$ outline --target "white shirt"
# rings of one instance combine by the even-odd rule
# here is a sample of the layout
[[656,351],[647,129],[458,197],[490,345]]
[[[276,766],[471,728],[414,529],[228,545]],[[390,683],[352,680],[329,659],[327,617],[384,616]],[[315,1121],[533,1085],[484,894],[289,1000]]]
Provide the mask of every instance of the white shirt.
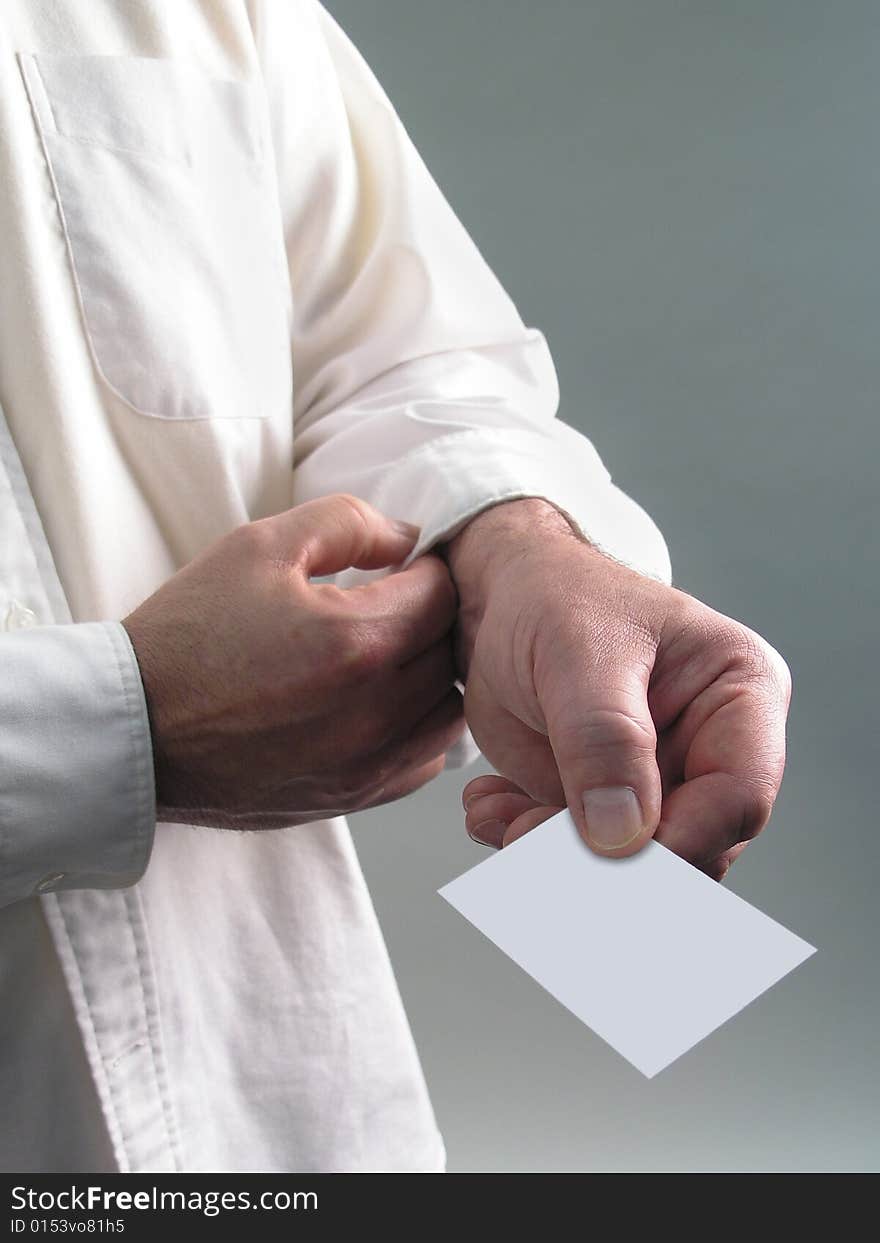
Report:
[[[383,90],[344,32],[316,0],[6,0],[0,11],[0,441],[0,656],[0,1166],[8,1170],[234,1171],[441,1170],[445,1158],[415,1050],[344,817],[260,835],[156,823],[149,722],[135,657],[120,619],[221,533],[317,496],[347,490],[422,528],[408,563],[495,502],[525,495],[551,499],[597,544],[642,572],[670,582],[667,547],[652,520],[614,485],[589,441],[557,417],[559,387],[545,337],[523,319],[432,179]],[[336,578],[346,586],[387,572],[349,572]]]

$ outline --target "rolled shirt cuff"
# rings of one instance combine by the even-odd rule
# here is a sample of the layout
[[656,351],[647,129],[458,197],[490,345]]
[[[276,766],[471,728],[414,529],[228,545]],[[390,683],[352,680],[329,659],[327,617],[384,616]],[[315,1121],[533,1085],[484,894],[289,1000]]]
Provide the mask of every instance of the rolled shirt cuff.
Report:
[[[505,429],[471,429],[434,440],[400,459],[368,498],[381,511],[421,526],[419,538],[403,564],[403,568],[438,543],[451,539],[476,515],[494,504],[526,496],[544,497],[566,513],[580,533],[608,555],[640,573],[669,585],[672,577],[669,553],[661,532],[647,512],[615,484],[590,441],[562,421],[554,419],[547,432]],[[334,577],[338,586],[350,587],[388,574],[388,569],[368,571],[349,569]]]

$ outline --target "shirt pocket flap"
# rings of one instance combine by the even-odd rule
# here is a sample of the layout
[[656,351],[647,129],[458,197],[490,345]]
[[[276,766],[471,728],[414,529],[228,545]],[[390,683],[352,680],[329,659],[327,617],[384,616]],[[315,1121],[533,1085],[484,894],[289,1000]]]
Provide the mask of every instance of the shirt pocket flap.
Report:
[[208,77],[181,61],[132,56],[20,54],[20,61],[42,127],[72,140],[174,160],[191,166],[206,158],[261,160],[263,153],[255,112],[254,88],[246,82]]

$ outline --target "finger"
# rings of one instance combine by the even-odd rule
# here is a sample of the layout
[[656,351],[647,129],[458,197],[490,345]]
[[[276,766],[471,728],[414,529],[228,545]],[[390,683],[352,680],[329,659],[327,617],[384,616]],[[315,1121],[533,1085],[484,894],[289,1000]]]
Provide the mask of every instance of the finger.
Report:
[[541,806],[537,801],[522,793],[499,792],[478,797],[470,804],[465,817],[465,827],[469,833],[478,825],[490,820],[499,820],[506,826],[510,826],[514,820],[525,812]]
[[477,843],[497,850],[509,845],[561,811],[562,807],[548,807],[544,805],[535,805],[522,812],[510,824],[498,819],[489,819],[479,822],[472,828],[468,828],[468,835]]
[[308,577],[334,574],[349,568],[374,569],[396,564],[404,560],[416,543],[420,528],[383,514],[367,501],[347,493],[338,493],[325,497],[317,498],[252,524],[255,530],[266,535],[277,550],[278,559],[287,561]]
[[439,703],[435,705],[409,730],[405,739],[392,739],[364,762],[373,771],[385,772],[380,782],[384,786],[390,786],[404,778],[409,770],[418,768],[442,755],[461,737],[466,727],[461,693],[453,686]]
[[327,774],[326,787],[336,791],[329,796],[335,803],[334,807],[325,806],[320,809],[320,819],[380,805],[403,797],[440,772],[445,765],[447,751],[459,740],[465,728],[461,693],[454,687],[444,699],[428,712],[405,740],[395,740],[358,760],[345,764],[343,772],[338,765],[333,773]]
[[770,804],[765,794],[726,773],[711,773],[687,781],[671,793],[664,802],[662,818],[656,834],[656,840],[695,866],[704,869],[733,847],[756,836],[765,825],[770,813]]
[[785,762],[785,738],[786,694],[771,680],[737,678],[732,681],[719,680],[694,700],[674,729],[675,745],[684,751],[684,780],[664,801],[662,821],[657,838],[699,867],[740,842],[751,840],[767,824],[782,778]]
[[497,848],[512,841],[560,811],[562,807],[550,807],[532,798],[520,787],[508,779],[497,774],[484,774],[467,783],[462,798],[466,813],[465,828],[474,841]]
[[661,777],[662,789],[664,799],[678,785],[684,780],[684,755],[678,744],[678,740],[669,729],[658,731],[657,754],[657,762]]
[[506,792],[526,795],[526,791],[505,777],[495,773],[481,775],[469,781],[464,787],[462,793],[462,805],[466,812],[472,800],[487,794]]
[[418,767],[408,769],[392,781],[382,787],[380,791],[363,804],[363,809],[387,804],[404,798],[421,788],[441,773],[445,766],[445,752],[434,757],[426,763]]
[[371,716],[386,723],[388,736],[392,738],[405,738],[424,717],[427,712],[443,699],[456,684],[455,668],[451,640],[446,636],[401,668],[394,668],[376,685],[365,688],[364,693],[368,696]]
[[712,878],[720,882],[725,878],[731,866],[748,846],[750,842],[744,841],[733,847],[720,856],[713,865],[704,869]]
[[[515,772],[519,789],[537,801],[547,805],[563,803],[565,798],[556,760],[548,737],[527,725],[499,703],[477,667],[472,666],[465,689],[465,709],[477,745],[487,760],[494,765],[500,777],[504,778]],[[481,722],[479,730],[475,722]]]
[[506,847],[547,820],[558,814],[564,808],[558,807],[539,806],[525,812],[515,819],[507,828],[502,839],[502,846]]
[[637,634],[626,631],[617,636],[609,635],[592,648],[581,639],[558,640],[552,667],[542,670],[538,691],[567,804],[583,839],[599,854],[618,856],[632,855],[653,835],[660,818],[662,791],[656,753],[656,733],[646,697],[654,653]]
[[345,591],[346,606],[355,608],[358,616],[381,630],[388,645],[395,654],[395,662],[402,667],[451,632],[458,612],[458,595],[447,566],[441,558],[433,554],[425,554],[414,561],[407,568]]

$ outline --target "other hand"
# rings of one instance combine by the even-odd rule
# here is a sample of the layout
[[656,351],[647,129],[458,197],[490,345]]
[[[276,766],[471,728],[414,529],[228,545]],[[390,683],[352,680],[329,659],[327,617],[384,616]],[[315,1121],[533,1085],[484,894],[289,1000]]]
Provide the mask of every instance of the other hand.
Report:
[[464,733],[462,698],[455,681],[451,632],[457,609],[456,591],[442,558],[432,554],[419,557],[406,569],[348,590],[309,581],[351,567],[374,569],[402,563],[417,538],[417,527],[394,523],[362,499],[338,493],[243,526],[226,535],[181,570],[123,620],[137,656],[145,689],[153,739],[158,819],[226,828],[259,829],[296,825],[397,800],[433,779],[444,767],[446,750]]

